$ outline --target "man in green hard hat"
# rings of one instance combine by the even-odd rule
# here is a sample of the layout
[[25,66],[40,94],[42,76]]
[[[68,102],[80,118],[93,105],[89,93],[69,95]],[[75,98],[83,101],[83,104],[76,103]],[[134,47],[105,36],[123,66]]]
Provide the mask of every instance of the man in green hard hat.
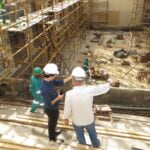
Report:
[[89,62],[88,58],[85,58],[83,62],[82,67],[84,70],[87,75],[89,71]]
[[6,12],[6,5],[5,7],[6,3],[6,0],[0,0],[0,13],[1,17],[0,17],[2,20],[3,24],[6,24],[6,14],[5,16]]
[[32,103],[32,106],[30,112],[33,112],[34,113],[36,109],[40,106],[43,106],[44,102],[43,104],[43,100],[42,98],[40,89],[41,85],[42,69],[39,67],[35,67],[33,71],[33,74],[30,79],[30,92],[34,99]]

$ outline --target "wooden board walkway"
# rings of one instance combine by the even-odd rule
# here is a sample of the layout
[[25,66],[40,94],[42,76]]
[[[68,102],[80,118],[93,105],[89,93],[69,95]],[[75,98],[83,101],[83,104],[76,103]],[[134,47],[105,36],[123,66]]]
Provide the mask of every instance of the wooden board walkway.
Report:
[[[96,127],[97,133],[100,134],[113,136],[125,138],[137,139],[139,140],[150,141],[150,135],[136,132],[125,131],[116,129],[108,128],[104,128],[97,126]],[[0,121],[3,121],[13,123],[17,123],[21,124],[34,126],[36,127],[47,128],[47,122],[45,118],[45,120],[41,119],[36,119],[34,120],[33,118],[25,116],[18,116],[18,118],[16,117],[15,119],[15,117],[7,119],[8,118],[2,118],[1,116]],[[65,125],[64,122],[60,121],[58,123],[58,127],[66,130],[74,130],[71,124],[69,125]]]
[[70,147],[71,149],[72,150],[104,150],[100,148],[96,148],[89,146],[83,145],[75,143],[71,143],[71,144],[67,146],[67,145],[62,144],[56,145],[51,145],[48,147],[42,147],[32,146],[21,144],[19,144],[10,140],[4,139],[0,139],[0,148],[3,148],[9,150],[59,150],[57,149],[62,150],[67,149],[67,147]]

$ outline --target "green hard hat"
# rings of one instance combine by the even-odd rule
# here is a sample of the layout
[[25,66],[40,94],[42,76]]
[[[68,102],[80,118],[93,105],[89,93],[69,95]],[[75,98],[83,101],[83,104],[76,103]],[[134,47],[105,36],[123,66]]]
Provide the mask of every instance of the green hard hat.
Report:
[[42,74],[42,69],[39,67],[35,67],[33,71],[33,74],[36,75]]

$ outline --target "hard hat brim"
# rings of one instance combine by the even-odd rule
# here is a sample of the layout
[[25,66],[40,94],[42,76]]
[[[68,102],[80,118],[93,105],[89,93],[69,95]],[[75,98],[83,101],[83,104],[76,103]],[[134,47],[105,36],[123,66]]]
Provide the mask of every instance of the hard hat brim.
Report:
[[59,71],[58,70],[55,74],[59,75]]
[[80,81],[82,81],[86,78],[84,77],[77,77],[73,76],[75,80]]

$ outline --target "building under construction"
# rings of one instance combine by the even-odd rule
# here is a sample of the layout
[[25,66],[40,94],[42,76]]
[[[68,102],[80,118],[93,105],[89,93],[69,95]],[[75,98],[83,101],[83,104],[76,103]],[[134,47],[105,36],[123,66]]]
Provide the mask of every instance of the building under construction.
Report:
[[[0,150],[38,150],[59,149],[63,150],[70,149],[72,150],[77,149],[130,150],[150,150],[150,53],[150,0],[0,0],[0,121]],[[62,129],[62,134],[58,137],[62,141],[57,145],[49,145],[47,141],[47,119],[41,107],[34,114],[30,112],[32,101],[32,97],[29,91],[30,78],[35,67],[39,67],[43,68],[47,63],[53,63],[57,64],[60,72],[59,79],[67,77],[75,66],[83,66],[88,62],[88,71],[86,80],[86,84],[91,85],[105,83],[109,78],[117,80],[116,86],[111,88],[110,92],[104,95],[95,97],[93,108],[95,114],[96,130],[101,143],[101,148],[94,148],[89,145],[91,144],[87,135],[88,146],[80,145],[76,139],[74,130],[71,124],[67,126],[63,121],[63,115],[64,102],[60,107],[61,114],[57,126]],[[64,87],[65,91],[72,88],[72,84],[68,84]]]

